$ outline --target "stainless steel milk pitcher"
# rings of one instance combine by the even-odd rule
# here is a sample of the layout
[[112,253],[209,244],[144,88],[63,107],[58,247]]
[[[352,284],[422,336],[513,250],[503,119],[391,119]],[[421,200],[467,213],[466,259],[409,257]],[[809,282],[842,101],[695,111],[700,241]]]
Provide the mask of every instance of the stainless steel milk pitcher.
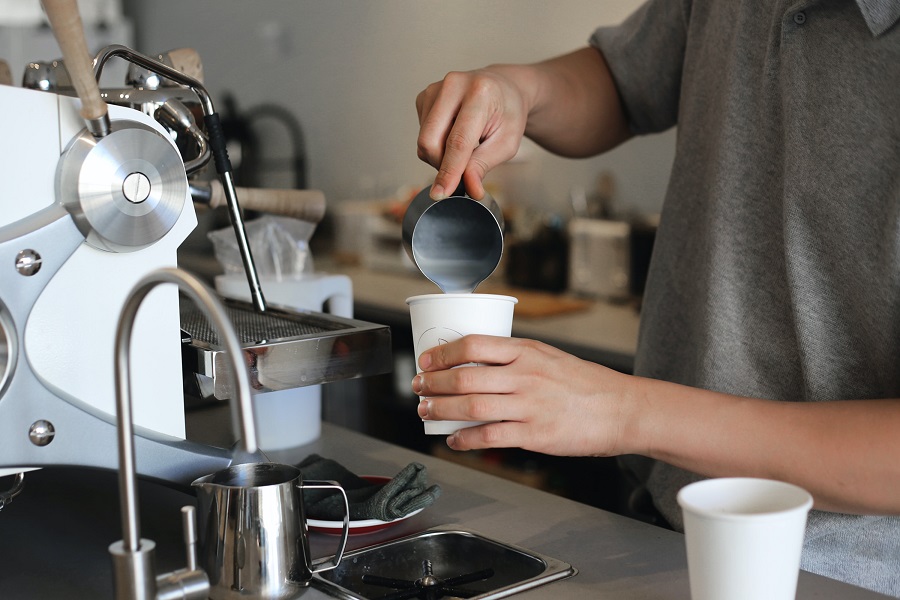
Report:
[[504,218],[497,202],[487,193],[482,200],[476,200],[467,195],[462,185],[454,194],[440,201],[433,201],[429,195],[430,187],[423,188],[411,201],[404,215],[401,228],[403,247],[415,266],[445,293],[472,293],[481,282],[493,273],[500,261],[503,249]]
[[[334,481],[303,481],[300,470],[290,465],[266,463],[249,463],[236,465],[196,480],[191,485],[196,488],[198,500],[198,530],[200,563],[210,578],[210,599],[219,600],[287,599],[294,596],[308,583],[314,573],[334,568],[340,563],[346,544],[349,526],[349,507],[344,489]],[[314,567],[310,553],[302,489],[327,489],[340,491],[347,509],[339,548],[333,559]]]

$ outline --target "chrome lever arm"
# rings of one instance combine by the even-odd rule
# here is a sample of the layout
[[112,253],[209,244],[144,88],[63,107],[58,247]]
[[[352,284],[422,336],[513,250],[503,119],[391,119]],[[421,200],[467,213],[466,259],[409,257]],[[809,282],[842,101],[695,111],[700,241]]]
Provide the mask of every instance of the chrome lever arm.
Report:
[[220,120],[208,92],[201,82],[161,62],[121,45],[110,45],[100,50],[94,59],[93,66],[95,77],[99,78],[106,60],[114,56],[118,56],[130,62],[159,74],[191,89],[198,96],[204,115],[204,120],[216,170],[220,177],[225,193],[227,207],[248,282],[254,307],[260,312],[265,312],[266,304],[261,285],[251,251],[238,201],[231,165],[225,145],[225,139]]

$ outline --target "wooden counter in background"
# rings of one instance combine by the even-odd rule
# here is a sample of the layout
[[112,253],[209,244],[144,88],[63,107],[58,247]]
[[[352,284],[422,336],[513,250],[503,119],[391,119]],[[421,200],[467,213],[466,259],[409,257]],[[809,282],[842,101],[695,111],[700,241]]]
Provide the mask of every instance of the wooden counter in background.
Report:
[[[514,288],[488,280],[476,291],[484,293],[497,293],[517,296],[520,301],[516,308],[513,325],[513,336],[540,340],[585,359],[625,372],[632,372],[637,342],[639,315],[633,304],[616,304]],[[330,273],[341,273],[349,276],[353,284],[354,310],[356,318],[386,324],[403,331],[409,328],[409,314],[405,299],[411,296],[439,292],[438,288],[423,276],[412,273],[375,271],[360,267],[317,261],[317,268]]]

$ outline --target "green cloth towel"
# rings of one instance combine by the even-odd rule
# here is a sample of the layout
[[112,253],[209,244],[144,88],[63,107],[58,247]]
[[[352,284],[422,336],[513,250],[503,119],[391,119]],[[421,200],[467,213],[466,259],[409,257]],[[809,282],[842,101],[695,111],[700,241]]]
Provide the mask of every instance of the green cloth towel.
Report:
[[[346,492],[349,504],[351,521],[374,519],[389,521],[400,518],[430,505],[439,497],[441,490],[438,485],[427,486],[427,474],[425,465],[413,462],[406,466],[387,483],[373,483],[354,474],[336,461],[312,454],[296,465],[301,471],[303,480],[332,480],[340,484]],[[306,518],[334,521],[343,520],[344,510],[343,501],[338,493],[326,490],[303,490]]]

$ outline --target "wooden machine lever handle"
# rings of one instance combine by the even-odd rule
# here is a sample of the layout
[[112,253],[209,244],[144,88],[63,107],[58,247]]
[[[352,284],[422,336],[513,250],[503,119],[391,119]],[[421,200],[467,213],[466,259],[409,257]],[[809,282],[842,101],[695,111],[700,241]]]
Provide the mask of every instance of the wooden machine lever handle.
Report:
[[10,69],[8,64],[5,60],[0,60],[0,85],[12,85],[12,78]]
[[80,115],[88,124],[89,128],[94,135],[99,137],[109,132],[109,125],[106,104],[101,97],[99,86],[94,75],[93,62],[87,47],[83,27],[76,0],[41,0],[53,31],[62,53],[66,68],[76,92],[82,104]]
[[198,52],[192,48],[177,48],[164,53],[164,62],[168,62],[174,69],[202,83],[204,81],[203,66]]
[[[238,187],[236,191],[242,208],[246,210],[253,210],[273,214],[292,217],[313,223],[319,223],[325,215],[326,203],[324,194],[321,190],[299,189],[248,188]],[[227,204],[223,186],[216,179],[209,183],[209,206],[213,208]]]

